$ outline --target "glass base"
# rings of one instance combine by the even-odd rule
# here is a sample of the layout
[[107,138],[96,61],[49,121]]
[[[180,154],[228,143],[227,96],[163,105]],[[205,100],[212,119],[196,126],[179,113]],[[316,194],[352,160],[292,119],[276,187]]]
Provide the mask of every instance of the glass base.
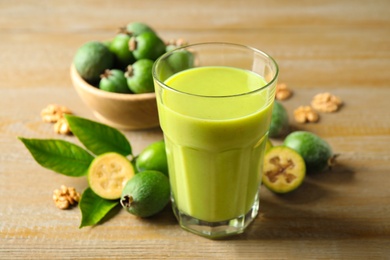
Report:
[[236,218],[224,221],[216,222],[210,222],[197,219],[186,214],[180,211],[175,204],[174,200],[172,200],[172,205],[173,211],[179,223],[182,228],[197,235],[212,239],[216,239],[239,234],[244,232],[245,228],[255,219],[258,214],[259,210],[259,198],[257,194],[254,203],[250,210],[244,215],[239,216]]

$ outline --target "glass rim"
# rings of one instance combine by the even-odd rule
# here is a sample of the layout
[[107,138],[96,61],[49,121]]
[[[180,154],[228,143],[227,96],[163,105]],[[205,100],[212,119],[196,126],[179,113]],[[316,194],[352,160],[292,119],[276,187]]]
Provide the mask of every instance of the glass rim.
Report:
[[[273,85],[277,78],[279,73],[279,69],[278,65],[274,59],[274,58],[269,55],[263,51],[247,45],[234,43],[224,42],[204,42],[198,43],[190,44],[176,48],[161,55],[154,63],[152,69],[152,75],[155,80],[164,88],[171,91],[182,94],[192,96],[206,98],[226,98],[242,96],[249,95],[263,90]],[[193,47],[201,46],[203,45],[222,45],[234,47],[238,47],[244,49],[250,50],[254,53],[260,54],[269,59],[275,67],[275,73],[272,79],[263,86],[257,89],[250,91],[242,93],[230,95],[226,95],[216,96],[196,94],[178,90],[169,86],[159,79],[156,72],[158,64],[162,60],[164,59],[173,53],[181,50],[186,49]]]

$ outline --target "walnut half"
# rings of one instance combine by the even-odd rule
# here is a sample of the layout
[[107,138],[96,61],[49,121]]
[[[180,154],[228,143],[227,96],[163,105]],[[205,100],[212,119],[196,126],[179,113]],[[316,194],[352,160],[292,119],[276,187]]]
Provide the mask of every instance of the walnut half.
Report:
[[58,133],[59,134],[66,135],[70,135],[72,133],[70,129],[69,125],[66,119],[67,118],[60,118],[54,125],[54,132]]
[[294,110],[294,119],[299,123],[304,123],[308,122],[313,123],[318,122],[319,118],[319,116],[313,108],[309,106],[299,106],[298,108]]
[[311,103],[312,107],[317,110],[323,112],[328,112],[326,113],[332,112],[336,112],[341,106],[343,102],[340,98],[328,92],[324,92],[326,93],[320,93],[314,96],[314,97]]
[[49,105],[41,111],[41,115],[42,119],[44,122],[55,123],[59,120],[64,117],[64,114],[72,114],[72,113],[67,107],[54,104],[51,104]]
[[56,206],[60,209],[67,209],[74,205],[78,203],[81,197],[80,193],[79,193],[72,187],[67,187],[63,184],[60,189],[57,189],[53,191],[53,202],[54,200]]
[[285,100],[291,97],[292,95],[292,91],[288,88],[286,84],[282,83],[281,84],[277,84],[276,89],[275,98],[278,100]]

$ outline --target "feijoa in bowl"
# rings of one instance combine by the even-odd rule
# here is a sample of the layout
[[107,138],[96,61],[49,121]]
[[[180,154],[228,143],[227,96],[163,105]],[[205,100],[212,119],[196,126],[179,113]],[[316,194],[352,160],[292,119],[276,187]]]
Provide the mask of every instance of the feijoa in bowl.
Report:
[[[75,89],[83,101],[92,111],[97,118],[104,123],[117,128],[133,130],[150,128],[159,126],[157,107],[152,74],[152,67],[155,60],[167,51],[184,45],[184,41],[167,42],[162,39],[154,29],[142,22],[131,22],[126,26],[122,27],[116,35],[104,42],[100,41],[92,41],[84,43],[76,52],[70,70],[71,78]],[[172,64],[183,69],[182,63],[186,61],[186,55],[179,55]]]

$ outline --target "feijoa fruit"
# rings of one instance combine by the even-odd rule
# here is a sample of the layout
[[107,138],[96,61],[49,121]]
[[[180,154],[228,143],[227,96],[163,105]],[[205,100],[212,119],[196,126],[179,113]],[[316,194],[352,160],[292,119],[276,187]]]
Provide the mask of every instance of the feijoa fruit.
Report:
[[100,76],[106,69],[110,69],[113,65],[114,61],[114,56],[109,50],[105,44],[97,41],[92,41],[84,44],[78,49],[74,57],[73,62],[75,68],[81,77],[88,82],[94,84],[98,82],[100,78]]
[[299,153],[303,158],[305,162],[306,166],[308,172],[319,172],[323,171],[331,166],[334,162],[334,157],[331,146],[324,140],[315,134],[311,132],[305,131],[296,131],[291,133],[286,137],[284,141],[284,145],[293,149]]
[[166,47],[164,42],[158,35],[153,32],[145,32],[136,36],[132,36],[130,40],[130,49],[133,53],[134,57],[138,60],[142,59],[146,59],[155,60],[165,52]]
[[128,33],[132,36],[137,36],[145,32],[150,32],[155,33],[153,29],[148,25],[146,23],[138,22],[132,22],[128,24],[127,23],[126,29]]
[[279,137],[283,135],[288,134],[287,133],[289,129],[289,121],[288,114],[285,108],[279,101],[275,100],[274,102],[271,120],[269,132],[269,136],[273,138]]
[[143,217],[148,217],[156,214],[166,207],[170,199],[170,186],[168,177],[159,171],[144,171],[138,173],[126,183],[121,196],[120,202],[123,208],[130,213],[136,216]]
[[130,64],[132,64],[135,60],[135,59],[132,53],[129,48],[129,41],[131,37],[127,34],[122,33],[118,33],[114,38],[109,44],[109,50],[115,55],[115,59],[116,65],[118,68],[123,69]]
[[110,69],[112,70],[107,70],[101,75],[101,79],[99,83],[99,88],[102,90],[110,92],[121,93],[131,93],[130,89],[128,87],[126,79],[124,75],[124,72],[118,69]]
[[125,74],[126,79],[128,88],[134,93],[136,94],[154,92],[154,85],[152,73],[153,61],[148,59],[141,59],[132,64],[127,67],[127,71]]

